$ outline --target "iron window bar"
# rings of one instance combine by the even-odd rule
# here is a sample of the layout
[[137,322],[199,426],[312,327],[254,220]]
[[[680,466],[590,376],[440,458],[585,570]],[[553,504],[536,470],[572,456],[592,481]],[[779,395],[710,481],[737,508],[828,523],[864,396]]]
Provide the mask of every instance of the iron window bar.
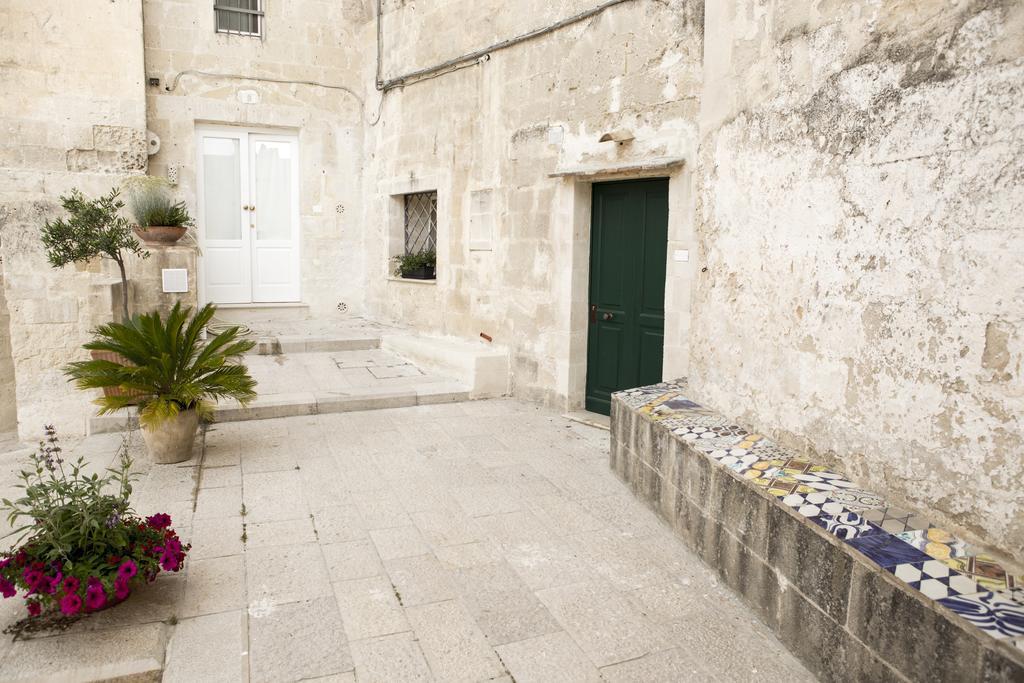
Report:
[[437,197],[437,191],[406,194],[404,200],[405,253],[409,255],[428,251],[436,251]]
[[[262,36],[263,20],[265,13],[262,9],[260,0],[234,0],[239,5],[214,3],[216,32],[240,35]],[[243,3],[250,6],[242,6]]]

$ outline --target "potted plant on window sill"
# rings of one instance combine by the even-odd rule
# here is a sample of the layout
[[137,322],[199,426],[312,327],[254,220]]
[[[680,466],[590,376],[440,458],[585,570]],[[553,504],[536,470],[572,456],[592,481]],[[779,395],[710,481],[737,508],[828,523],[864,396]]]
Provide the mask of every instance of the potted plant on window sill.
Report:
[[106,395],[96,400],[102,414],[115,411],[134,402],[139,405],[139,419],[144,440],[155,463],[166,464],[189,460],[199,420],[212,412],[211,403],[223,398],[234,399],[244,405],[256,396],[255,382],[239,359],[255,345],[253,341],[240,338],[239,327],[228,327],[204,343],[199,338],[215,313],[215,307],[209,303],[190,318],[191,308],[183,309],[178,302],[164,320],[158,312],[141,315],[126,323],[111,323],[97,327],[95,340],[83,345],[85,349],[114,352],[125,358],[131,364],[122,364],[100,359],[70,363],[64,371],[82,389],[121,387],[141,394],[137,399]]
[[168,246],[174,244],[185,235],[189,228],[195,226],[184,202],[175,202],[171,199],[166,181],[155,176],[143,176],[130,180],[129,185],[130,208],[137,224],[133,228],[136,235],[150,246]]
[[424,250],[416,253],[412,253],[394,257],[396,264],[394,274],[405,279],[432,280],[436,278],[436,254],[434,250]]

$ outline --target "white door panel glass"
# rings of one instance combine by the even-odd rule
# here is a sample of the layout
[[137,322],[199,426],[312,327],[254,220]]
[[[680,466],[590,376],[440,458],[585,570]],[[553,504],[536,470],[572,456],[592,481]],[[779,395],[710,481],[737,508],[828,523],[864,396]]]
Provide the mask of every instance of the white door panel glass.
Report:
[[211,128],[201,131],[199,140],[200,210],[204,265],[205,299],[217,303],[299,302],[298,146],[295,137],[263,134],[245,129]]
[[205,200],[204,213],[207,240],[242,240],[242,217],[240,213],[241,189],[241,172],[240,143],[238,139],[206,137],[203,141],[203,156],[204,178],[203,187]]

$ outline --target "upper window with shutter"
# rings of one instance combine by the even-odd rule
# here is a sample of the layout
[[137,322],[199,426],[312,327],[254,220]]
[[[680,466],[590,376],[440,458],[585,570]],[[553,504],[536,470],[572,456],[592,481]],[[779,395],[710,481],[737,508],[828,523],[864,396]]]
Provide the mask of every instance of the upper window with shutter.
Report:
[[255,36],[262,36],[264,14],[262,7],[262,0],[215,0],[214,4],[216,28],[216,32]]

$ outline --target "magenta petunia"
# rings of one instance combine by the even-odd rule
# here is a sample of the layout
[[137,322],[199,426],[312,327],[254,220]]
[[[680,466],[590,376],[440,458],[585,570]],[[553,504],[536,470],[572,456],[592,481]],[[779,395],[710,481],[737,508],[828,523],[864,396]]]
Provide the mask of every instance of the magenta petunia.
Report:
[[126,560],[118,569],[118,576],[130,579],[136,575],[138,569],[136,563],[131,560]]
[[129,581],[127,578],[119,576],[115,581],[115,596],[119,601],[127,598],[130,593]]
[[27,603],[27,607],[29,615],[34,617],[39,615],[41,612],[41,604],[37,601],[31,601]]
[[64,580],[63,585],[63,589],[65,593],[75,593],[79,590],[80,584],[79,579],[73,576],[67,576]]
[[29,589],[29,594],[38,592],[45,577],[43,573],[40,570],[32,568],[28,568],[24,570],[23,575],[24,580]]
[[8,580],[0,577],[0,593],[6,598],[14,597],[17,592],[16,586]]
[[171,517],[165,513],[158,513],[146,518],[146,520],[150,527],[157,529],[161,529],[169,527],[171,524]]
[[82,600],[75,592],[64,596],[60,602],[60,609],[62,613],[69,616],[77,614],[81,610],[82,604]]
[[89,579],[86,594],[85,603],[89,610],[96,610],[101,608],[106,604],[107,598],[105,591],[101,582],[94,577]]

